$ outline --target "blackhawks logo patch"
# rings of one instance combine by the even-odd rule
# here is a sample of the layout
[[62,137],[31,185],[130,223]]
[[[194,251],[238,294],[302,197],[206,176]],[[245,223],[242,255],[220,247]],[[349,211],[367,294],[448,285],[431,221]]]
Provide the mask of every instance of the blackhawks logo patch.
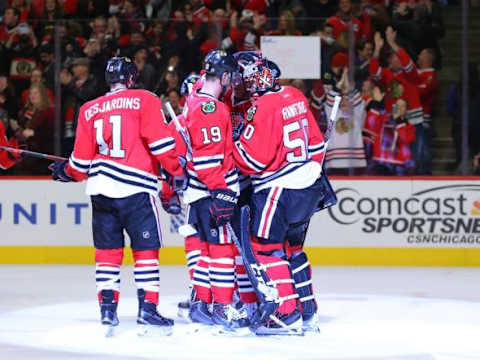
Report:
[[201,104],[201,108],[202,112],[206,114],[215,112],[216,110],[216,105],[214,101],[207,101],[209,102],[204,102]]
[[251,107],[247,110],[247,116],[246,118],[248,122],[252,121],[256,112],[257,108],[257,106],[255,105]]
[[340,134],[344,134],[349,132],[354,126],[353,121],[349,119],[344,117],[339,117],[335,124],[335,126],[336,132]]

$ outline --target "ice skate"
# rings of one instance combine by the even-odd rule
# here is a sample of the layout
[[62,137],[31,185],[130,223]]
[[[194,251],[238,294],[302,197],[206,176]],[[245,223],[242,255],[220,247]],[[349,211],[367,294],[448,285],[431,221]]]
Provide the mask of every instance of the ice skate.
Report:
[[318,312],[316,312],[312,315],[308,315],[308,316],[303,315],[303,323],[302,328],[304,331],[313,332],[320,332],[320,325]]
[[292,314],[279,314],[271,315],[269,320],[264,324],[252,330],[257,335],[305,335],[302,328],[303,322],[302,317],[299,311],[295,310]]
[[212,319],[212,315],[208,309],[208,304],[200,300],[196,300],[192,302],[189,311],[189,317],[192,322],[207,325],[215,325]]
[[178,311],[177,313],[178,317],[190,320],[189,315],[191,303],[189,299],[182,301],[177,304]]
[[239,311],[231,304],[226,305],[222,304],[214,303],[213,305],[212,318],[213,322],[217,325],[221,325],[225,330],[230,331],[235,331],[236,329],[249,327],[250,323],[246,310]]
[[140,308],[139,313],[137,318],[138,330],[138,336],[160,335],[167,336],[172,334],[173,330],[174,320],[166,318],[159,314],[154,303],[144,302]]
[[178,311],[177,313],[178,317],[186,319],[187,321],[191,321],[189,314],[190,312],[190,308],[195,298],[196,294],[195,289],[191,287],[191,290],[190,297],[187,299],[178,303],[177,305]]
[[106,337],[110,337],[114,335],[114,330],[116,326],[118,326],[119,322],[117,314],[117,303],[113,302],[113,291],[109,290],[104,290],[100,293],[102,298],[100,307],[101,317],[101,323],[103,327],[104,333]]

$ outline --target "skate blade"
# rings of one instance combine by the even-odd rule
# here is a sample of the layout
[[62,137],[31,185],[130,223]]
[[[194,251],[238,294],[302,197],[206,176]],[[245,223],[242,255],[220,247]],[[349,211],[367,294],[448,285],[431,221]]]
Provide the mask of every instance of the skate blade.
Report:
[[319,326],[317,325],[303,325],[302,328],[303,331],[305,332],[320,333],[321,331]]
[[115,326],[109,325],[102,325],[103,329],[104,336],[107,338],[112,337],[115,335]]
[[304,336],[305,334],[304,330],[302,328],[296,329],[277,329],[279,328],[271,329],[260,329],[260,328],[255,330],[255,335],[260,336]]
[[144,325],[138,325],[137,334],[140,337],[151,337],[164,336],[168,336],[172,335],[173,331],[173,326],[164,326]]
[[178,308],[178,312],[177,313],[178,317],[184,319],[189,322],[192,322],[189,315],[190,309],[182,308]]
[[247,327],[237,328],[230,329],[220,325],[215,325],[217,326],[213,326],[211,331],[213,335],[218,336],[242,337],[251,336],[255,334]]

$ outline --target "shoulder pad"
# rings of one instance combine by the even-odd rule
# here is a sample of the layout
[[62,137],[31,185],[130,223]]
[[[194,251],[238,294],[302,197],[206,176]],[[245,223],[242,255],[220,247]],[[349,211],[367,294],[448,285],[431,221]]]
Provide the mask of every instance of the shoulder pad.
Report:
[[210,101],[202,102],[201,104],[201,108],[202,112],[206,114],[213,113],[216,111],[217,107],[216,102],[212,100]]

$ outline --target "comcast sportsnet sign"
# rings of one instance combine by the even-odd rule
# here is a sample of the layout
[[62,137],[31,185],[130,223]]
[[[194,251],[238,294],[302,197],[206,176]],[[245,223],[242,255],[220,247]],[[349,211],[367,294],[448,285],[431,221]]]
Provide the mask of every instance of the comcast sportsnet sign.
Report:
[[332,182],[338,198],[337,205],[315,216],[314,234],[310,233],[310,237],[316,246],[399,247],[480,247],[480,181],[473,180],[368,180],[351,181],[337,180]]

